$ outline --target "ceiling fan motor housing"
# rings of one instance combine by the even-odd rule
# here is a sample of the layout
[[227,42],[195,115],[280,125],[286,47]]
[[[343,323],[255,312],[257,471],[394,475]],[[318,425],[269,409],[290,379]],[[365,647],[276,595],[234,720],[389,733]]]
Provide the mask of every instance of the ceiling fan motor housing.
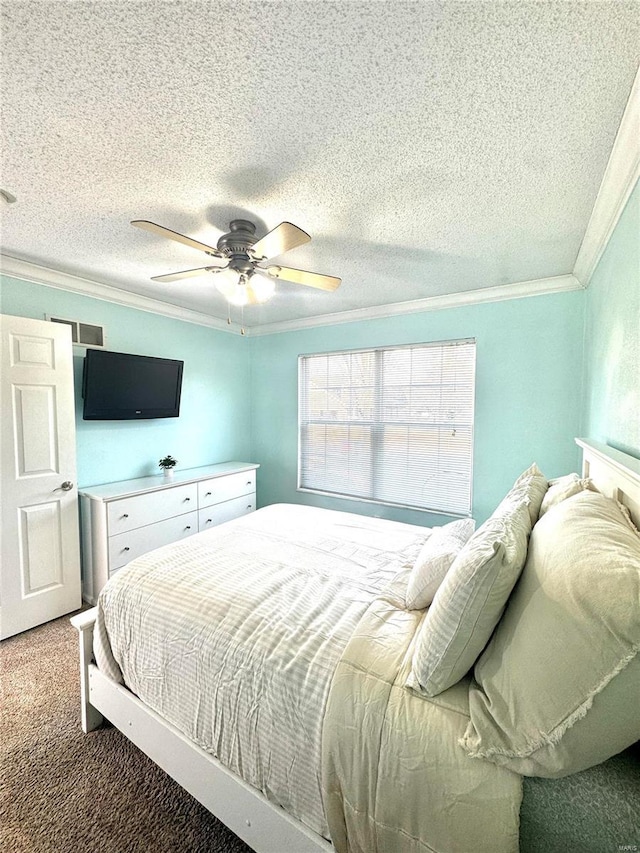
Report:
[[249,220],[238,219],[230,221],[230,231],[219,239],[216,247],[230,259],[229,267],[240,274],[252,275],[254,265],[248,250],[256,241],[255,231],[257,227]]
[[255,232],[256,226],[249,221],[240,219],[231,221],[229,233],[223,235],[217,242],[217,248],[221,251],[228,255],[244,253],[256,242]]

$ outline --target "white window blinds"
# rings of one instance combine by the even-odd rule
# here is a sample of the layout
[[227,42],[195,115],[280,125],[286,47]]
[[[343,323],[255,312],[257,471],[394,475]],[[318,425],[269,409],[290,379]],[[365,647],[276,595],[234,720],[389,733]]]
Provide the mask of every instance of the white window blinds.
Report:
[[461,515],[471,513],[475,356],[475,341],[467,340],[440,343],[299,356],[299,489]]

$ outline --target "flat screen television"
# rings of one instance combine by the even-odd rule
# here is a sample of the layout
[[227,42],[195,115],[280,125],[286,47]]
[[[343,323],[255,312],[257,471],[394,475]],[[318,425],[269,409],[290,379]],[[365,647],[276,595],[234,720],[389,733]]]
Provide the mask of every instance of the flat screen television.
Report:
[[85,357],[83,379],[83,420],[119,420],[179,417],[183,365],[184,361],[92,349],[88,349]]

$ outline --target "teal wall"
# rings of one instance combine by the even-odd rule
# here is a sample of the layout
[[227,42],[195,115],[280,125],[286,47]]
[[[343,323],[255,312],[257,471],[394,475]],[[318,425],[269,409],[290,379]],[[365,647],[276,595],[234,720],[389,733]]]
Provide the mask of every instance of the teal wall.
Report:
[[81,349],[74,358],[78,407],[78,478],[80,486],[154,473],[158,457],[171,452],[185,468],[233,458],[259,462],[259,503],[300,502],[427,524],[443,522],[442,517],[297,492],[297,356],[302,353],[471,337],[478,340],[474,477],[474,514],[480,521],[487,516],[520,471],[535,460],[550,478],[577,469],[580,459],[572,438],[578,434],[608,442],[640,457],[640,189],[636,188],[586,291],[541,296],[246,338],[8,277],[1,279],[0,311],[41,319],[47,313],[105,325],[109,349],[185,359],[185,370],[181,418],[146,422],[83,422],[80,413]]
[[575,291],[332,326],[249,338],[251,350],[252,448],[254,459],[262,464],[259,503],[298,502],[424,524],[443,523],[443,517],[297,492],[297,355],[305,353],[472,337],[477,339],[477,359],[473,514],[480,522],[489,515],[518,474],[534,460],[550,478],[578,469],[579,455],[573,440],[580,430],[584,291]]
[[636,186],[586,290],[585,330],[585,362],[583,435],[608,443],[640,459],[640,185]]
[[6,314],[42,319],[47,314],[105,326],[108,349],[185,360],[180,418],[140,421],[82,421],[81,383],[84,349],[74,347],[74,365],[76,401],[78,483],[80,487],[158,473],[157,460],[170,453],[186,468],[235,459],[248,461],[252,457],[250,443],[249,349],[244,338],[212,329],[5,276],[0,279],[0,310]]

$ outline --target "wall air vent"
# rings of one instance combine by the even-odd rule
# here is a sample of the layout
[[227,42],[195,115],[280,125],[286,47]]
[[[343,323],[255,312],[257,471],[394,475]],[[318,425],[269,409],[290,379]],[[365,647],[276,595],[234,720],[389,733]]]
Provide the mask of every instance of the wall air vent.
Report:
[[64,324],[71,327],[72,337],[72,341],[74,345],[96,348],[104,348],[106,345],[106,339],[104,331],[104,327],[80,322],[73,320],[45,315],[47,320],[56,323]]

